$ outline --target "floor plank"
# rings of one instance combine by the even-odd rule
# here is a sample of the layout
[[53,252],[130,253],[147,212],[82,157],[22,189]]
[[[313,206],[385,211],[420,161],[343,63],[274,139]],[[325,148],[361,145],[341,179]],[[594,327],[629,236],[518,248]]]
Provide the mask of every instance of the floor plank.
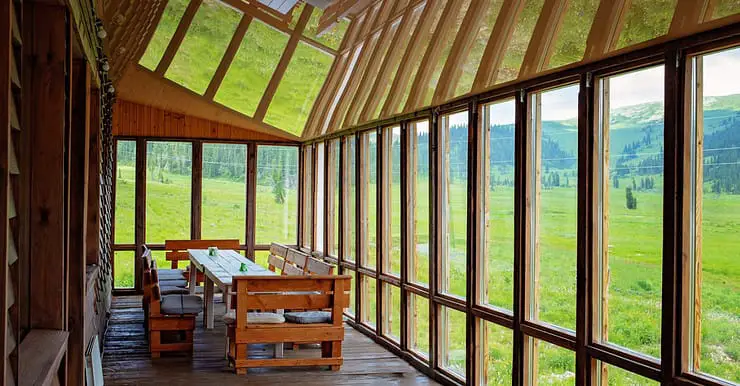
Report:
[[[344,363],[339,372],[332,372],[324,368],[275,368],[253,369],[245,376],[236,376],[224,360],[225,327],[218,316],[213,330],[204,330],[201,316],[198,320],[194,338],[195,351],[192,357],[188,355],[173,353],[154,360],[149,357],[148,346],[144,333],[140,296],[115,297],[111,309],[111,316],[104,344],[103,367],[106,385],[168,385],[191,384],[233,385],[240,384],[281,385],[299,381],[301,386],[336,385],[370,385],[374,384],[393,385],[433,385],[437,384],[404,361],[347,325],[343,347]],[[300,351],[285,350],[285,358],[294,357],[321,356],[318,346],[302,345]],[[250,357],[269,356],[272,352],[272,347],[265,345],[251,345]],[[224,303],[217,302],[215,309],[217,316],[224,314]]]

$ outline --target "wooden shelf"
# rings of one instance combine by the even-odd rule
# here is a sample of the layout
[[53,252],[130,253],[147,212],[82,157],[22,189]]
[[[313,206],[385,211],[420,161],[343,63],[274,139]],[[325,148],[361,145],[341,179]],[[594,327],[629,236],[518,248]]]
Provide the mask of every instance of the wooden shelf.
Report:
[[57,330],[31,330],[21,343],[19,349],[19,369],[18,386],[33,385],[50,385],[54,382],[58,368],[67,350],[67,345],[69,333],[65,331]]

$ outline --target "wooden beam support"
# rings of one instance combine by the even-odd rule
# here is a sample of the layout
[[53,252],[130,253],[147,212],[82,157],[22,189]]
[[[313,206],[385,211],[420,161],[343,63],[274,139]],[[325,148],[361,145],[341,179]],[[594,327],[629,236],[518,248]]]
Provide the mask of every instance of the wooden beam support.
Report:
[[138,290],[142,290],[142,280],[143,268],[140,259],[136,258],[143,250],[146,240],[146,218],[147,212],[146,208],[147,170],[147,141],[143,138],[136,139],[135,200],[135,211],[134,215],[135,221],[134,239],[136,247],[134,254],[135,270],[134,287]]
[[202,187],[203,181],[203,141],[196,140],[192,142],[192,162],[191,185],[191,221],[190,230],[191,240],[197,240],[201,239],[202,227],[202,203],[203,191]]
[[257,145],[254,143],[247,144],[246,171],[246,186],[246,235],[247,257],[253,260],[255,259],[255,247],[256,213],[256,195],[257,173]]
[[100,203],[101,193],[100,176],[102,172],[101,163],[102,161],[101,126],[102,128],[100,96],[99,90],[92,90],[90,97],[89,120],[89,141],[88,170],[89,176],[94,176],[89,179],[88,188],[87,223],[86,254],[86,264],[93,264],[100,265],[99,259],[100,253]]
[[178,26],[167,47],[160,61],[155,70],[156,75],[163,77],[174,59],[174,57],[183,41],[186,34],[203,0],[191,0],[183,15]]
[[355,15],[361,12],[376,0],[336,0],[325,9],[319,21],[317,32],[320,34],[326,31],[339,21],[340,19],[351,15]]
[[531,38],[519,72],[519,77],[524,78],[528,78],[541,71],[549,61],[550,56],[552,52],[553,44],[564,18],[568,4],[568,0],[546,0],[544,4]]
[[601,1],[596,13],[586,44],[586,49],[584,55],[584,60],[592,60],[601,57],[606,53],[614,49],[619,38],[624,22],[624,17],[630,5],[631,0],[615,0],[611,1]]
[[497,18],[496,23],[493,28],[477,71],[472,88],[473,92],[479,92],[495,82],[495,79],[517,22],[525,4],[524,0],[513,0],[504,3]]
[[250,16],[245,14],[238,25],[235,32],[213,77],[210,82],[208,87],[204,95],[208,100],[213,100],[224,78],[228,71],[250,25],[253,18]]
[[313,11],[313,7],[307,4],[304,9],[280,59],[267,86],[254,115],[254,120],[263,121],[265,117],[270,104],[285,73],[292,57],[298,45],[301,36],[308,22]]

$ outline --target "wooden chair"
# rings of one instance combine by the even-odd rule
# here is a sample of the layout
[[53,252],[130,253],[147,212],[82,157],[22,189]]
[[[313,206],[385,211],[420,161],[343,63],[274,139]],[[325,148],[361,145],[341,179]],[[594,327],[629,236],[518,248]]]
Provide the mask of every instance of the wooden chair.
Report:
[[[241,276],[233,278],[233,288],[237,296],[235,322],[227,326],[227,335],[229,339],[228,360],[234,366],[237,374],[246,374],[248,368],[261,367],[296,366],[329,366],[334,371],[338,371],[343,362],[341,348],[344,335],[344,328],[342,318],[343,309],[349,304],[349,295],[350,275],[342,276]],[[247,344],[295,342],[299,343],[321,341],[321,358],[298,358],[248,359],[247,354]],[[250,323],[250,311],[266,312],[285,308],[297,308],[311,310],[331,309],[331,320],[327,323],[303,324],[283,322],[266,324]]]
[[305,269],[306,263],[309,256],[304,253],[294,249],[289,249],[286,258],[286,262],[291,263],[301,269]]
[[[193,332],[195,328],[195,320],[202,307],[202,298],[192,295],[173,295],[162,297],[159,284],[154,281],[156,277],[156,270],[152,270],[152,276],[151,295],[150,299],[148,321],[149,346],[151,358],[159,358],[162,352],[193,352]],[[179,338],[172,342],[165,342],[162,338],[163,333],[171,338]]]
[[[171,269],[178,269],[180,261],[189,261],[187,249],[206,249],[209,247],[216,247],[220,249],[227,249],[236,250],[240,249],[240,245],[239,240],[235,239],[211,240],[206,240],[201,239],[197,240],[165,240],[166,260],[171,262]],[[190,276],[189,265],[183,272],[185,279],[189,281]],[[198,284],[204,281],[203,273],[198,273],[196,280]]]
[[301,276],[305,275],[305,271],[302,269],[288,262],[286,262],[282,271],[282,275],[287,276]]
[[287,257],[288,247],[282,244],[278,243],[271,243],[270,250],[270,254],[281,258],[284,259]]
[[275,272],[278,270],[282,273],[284,269],[285,264],[285,260],[282,258],[278,256],[271,253],[268,257],[268,269],[273,272]]
[[334,267],[333,265],[318,259],[309,256],[306,266],[304,270],[307,274],[312,275],[334,275]]

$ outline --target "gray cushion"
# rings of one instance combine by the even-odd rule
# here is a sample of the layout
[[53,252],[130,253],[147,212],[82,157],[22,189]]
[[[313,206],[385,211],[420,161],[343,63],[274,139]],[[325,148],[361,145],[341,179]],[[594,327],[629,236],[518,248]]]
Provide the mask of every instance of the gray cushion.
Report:
[[159,284],[164,287],[164,286],[171,287],[180,287],[182,288],[187,287],[187,281],[183,279],[176,279],[172,280],[168,279],[164,279],[160,278],[159,280]]
[[161,295],[165,295],[180,294],[186,295],[189,294],[189,290],[184,288],[179,287],[163,286],[161,288],[160,286],[160,291]]
[[164,314],[175,314],[179,315],[186,314],[198,314],[203,308],[203,303],[201,298],[195,295],[168,295],[170,296],[163,297],[161,303],[161,312]]
[[[254,324],[279,324],[285,322],[285,318],[281,315],[276,313],[258,312],[248,312],[247,315],[247,323]],[[225,324],[233,324],[236,318],[235,314],[235,310],[230,310],[223,316],[223,320]]]
[[286,312],[284,315],[285,320],[292,323],[306,324],[325,323],[331,323],[331,313],[327,311],[305,311],[303,312]]
[[175,279],[180,279],[184,280],[186,278],[185,277],[182,270],[176,269],[162,269],[157,271],[159,278],[162,279],[168,280]]

